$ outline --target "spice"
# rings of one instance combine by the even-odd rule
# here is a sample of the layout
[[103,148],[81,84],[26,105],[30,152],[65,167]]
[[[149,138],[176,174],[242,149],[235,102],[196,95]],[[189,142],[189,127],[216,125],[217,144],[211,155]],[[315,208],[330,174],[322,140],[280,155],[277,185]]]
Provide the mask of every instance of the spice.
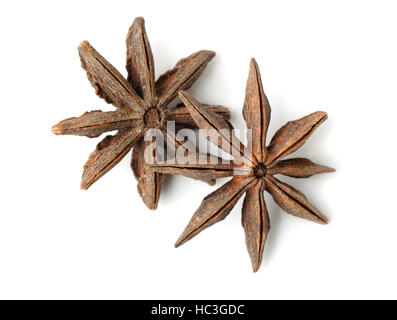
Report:
[[252,58],[246,89],[246,96],[243,109],[243,113],[248,129],[252,129],[252,141],[248,150],[234,135],[223,118],[200,105],[189,93],[182,91],[178,94],[196,122],[199,128],[209,130],[208,139],[215,141],[218,147],[231,154],[236,154],[239,158],[243,159],[242,164],[234,162],[227,164],[213,164],[196,161],[188,165],[171,162],[159,163],[151,166],[157,172],[182,175],[197,178],[198,174],[203,177],[210,176],[234,176],[231,180],[203,199],[202,203],[193,216],[182,234],[176,242],[176,247],[180,246],[208,227],[226,218],[241,196],[246,193],[242,211],[242,222],[245,233],[247,248],[251,259],[254,272],[258,270],[261,263],[264,246],[270,227],[270,222],[263,194],[264,190],[268,191],[279,206],[286,212],[299,217],[323,224],[327,223],[327,218],[312,205],[303,194],[291,186],[277,179],[274,175],[281,174],[297,178],[304,178],[321,173],[334,171],[334,169],[316,164],[305,158],[282,159],[301,147],[318,126],[327,118],[327,113],[319,111],[297,120],[289,122],[278,130],[266,148],[266,138],[271,112],[270,106],[263,90],[259,70],[256,62]]
[[[91,153],[85,165],[81,183],[81,189],[87,189],[113,167],[133,148],[131,166],[138,181],[138,190],[146,206],[151,209],[156,209],[158,204],[162,174],[149,170],[144,159],[145,142],[143,138],[145,132],[151,128],[157,128],[165,132],[166,121],[190,125],[194,124],[185,106],[181,105],[175,108],[167,108],[168,104],[176,97],[178,91],[182,89],[188,89],[201,74],[210,60],[215,56],[214,52],[205,50],[199,51],[179,61],[173,69],[166,72],[155,82],[155,77],[153,56],[145,30],[143,18],[136,18],[128,33],[127,40],[127,66],[128,76],[127,80],[86,41],[82,42],[78,48],[82,66],[86,70],[88,78],[95,90],[97,95],[116,107],[117,111],[103,112],[99,110],[87,112],[81,116],[64,120],[52,127],[53,133],[86,136],[92,138],[97,137],[106,132],[117,130],[116,134],[106,136],[97,146],[95,151]],[[226,107],[214,106],[207,106],[208,109],[228,117],[229,113]],[[176,138],[167,136],[167,140]]]

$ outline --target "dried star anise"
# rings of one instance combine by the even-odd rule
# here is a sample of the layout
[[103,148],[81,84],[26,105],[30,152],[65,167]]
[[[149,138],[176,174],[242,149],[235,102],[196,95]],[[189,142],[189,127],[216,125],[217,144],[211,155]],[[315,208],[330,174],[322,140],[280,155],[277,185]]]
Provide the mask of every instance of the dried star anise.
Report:
[[[195,124],[185,106],[179,105],[174,108],[167,108],[168,104],[176,97],[178,91],[182,89],[188,89],[201,74],[210,60],[215,56],[214,52],[205,50],[199,51],[179,61],[173,69],[166,72],[155,82],[155,77],[153,57],[149,42],[145,30],[143,18],[136,18],[129,31],[126,42],[127,46],[127,64],[128,78],[127,80],[86,41],[82,42],[78,48],[82,66],[86,70],[88,78],[95,90],[97,95],[116,107],[117,111],[103,112],[99,110],[87,112],[79,117],[65,119],[51,128],[55,134],[66,134],[86,136],[92,138],[97,137],[106,132],[117,130],[116,134],[105,137],[97,146],[95,151],[91,153],[84,167],[81,185],[81,189],[87,189],[113,167],[134,147],[132,157],[131,166],[138,181],[138,190],[146,206],[151,209],[157,208],[162,178],[162,174],[151,171],[147,166],[144,157],[144,150],[146,143],[143,138],[144,134],[148,129],[157,128],[164,132],[168,141],[180,142],[165,132],[166,121],[172,121],[191,126]],[[226,107],[206,105],[208,109],[228,117],[229,113]]]
[[265,242],[270,228],[269,218],[263,195],[264,190],[268,191],[273,197],[276,203],[287,213],[323,224],[327,223],[327,219],[309,202],[303,194],[289,185],[278,180],[274,175],[281,174],[298,178],[303,178],[321,173],[334,171],[334,169],[316,164],[305,158],[282,159],[302,146],[312,133],[327,117],[327,113],[319,111],[297,120],[289,122],[278,130],[266,148],[266,138],[271,112],[270,106],[263,90],[259,70],[256,62],[252,58],[246,88],[246,96],[243,109],[243,113],[248,129],[252,130],[252,142],[247,150],[228,127],[224,119],[218,115],[204,108],[189,94],[183,91],[179,92],[180,97],[196,122],[199,128],[208,130],[207,138],[218,145],[218,147],[231,154],[236,154],[244,160],[242,165],[235,162],[216,164],[199,162],[200,154],[188,164],[181,165],[172,161],[152,165],[153,170],[163,173],[172,174],[178,174],[189,177],[219,177],[234,176],[231,180],[203,199],[202,203],[193,216],[182,234],[177,241],[175,247],[180,246],[208,227],[222,220],[227,216],[244,192],[246,193],[242,211],[242,223],[245,231],[247,248],[252,262],[253,269],[256,273],[260,266]]

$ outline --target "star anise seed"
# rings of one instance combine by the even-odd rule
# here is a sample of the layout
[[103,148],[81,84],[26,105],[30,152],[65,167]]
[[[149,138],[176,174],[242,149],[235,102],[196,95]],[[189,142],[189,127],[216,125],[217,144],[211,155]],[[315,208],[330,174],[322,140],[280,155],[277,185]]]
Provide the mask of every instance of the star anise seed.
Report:
[[[144,159],[145,142],[143,138],[145,132],[152,128],[158,128],[162,130],[169,141],[175,137],[169,137],[165,131],[167,121],[190,125],[194,124],[189,113],[184,105],[179,105],[175,108],[167,108],[168,104],[175,98],[179,90],[189,88],[201,74],[210,60],[215,56],[214,52],[205,50],[199,51],[179,61],[173,69],[166,72],[155,82],[155,77],[153,56],[146,33],[143,18],[136,18],[129,30],[126,42],[127,46],[127,61],[128,81],[86,41],[82,42],[78,48],[82,66],[86,70],[88,78],[95,90],[97,95],[116,107],[117,111],[103,112],[99,110],[87,112],[80,117],[65,119],[52,127],[53,133],[86,136],[92,138],[97,137],[106,132],[117,130],[116,134],[104,138],[97,146],[96,150],[90,154],[89,158],[84,167],[81,185],[81,189],[87,189],[113,167],[133,148],[131,166],[138,181],[138,190],[146,206],[151,209],[156,209],[158,204],[162,174],[149,170]],[[207,105],[207,108],[228,118],[229,112],[226,107]],[[204,180],[213,184],[212,179]],[[180,141],[176,140],[174,144],[179,145]]]
[[233,176],[231,180],[212,193],[205,197],[176,243],[176,247],[180,246],[208,227],[226,218],[241,196],[246,193],[242,210],[242,224],[245,231],[246,243],[251,260],[254,272],[258,270],[260,266],[265,243],[270,227],[270,222],[264,198],[263,191],[268,191],[273,197],[276,203],[287,213],[323,224],[327,223],[327,218],[309,202],[303,194],[289,185],[278,180],[274,175],[281,174],[298,178],[304,178],[316,174],[335,171],[334,169],[316,164],[305,158],[282,159],[302,146],[312,133],[327,117],[327,113],[319,111],[297,120],[289,122],[277,131],[267,148],[266,138],[271,112],[270,106],[262,87],[261,79],[257,63],[252,58],[246,89],[246,96],[243,109],[243,113],[248,129],[252,129],[252,137],[251,148],[242,152],[242,143],[234,136],[232,132],[228,135],[220,133],[227,127],[224,119],[201,105],[187,92],[180,91],[179,95],[200,129],[214,129],[209,137],[211,142],[217,141],[218,147],[231,154],[236,153],[248,161],[243,165],[232,162],[228,165],[224,164],[192,163],[188,166],[165,162],[151,165],[156,172],[172,174],[178,174],[189,177],[195,177],[199,174],[205,177],[209,175],[216,177]]

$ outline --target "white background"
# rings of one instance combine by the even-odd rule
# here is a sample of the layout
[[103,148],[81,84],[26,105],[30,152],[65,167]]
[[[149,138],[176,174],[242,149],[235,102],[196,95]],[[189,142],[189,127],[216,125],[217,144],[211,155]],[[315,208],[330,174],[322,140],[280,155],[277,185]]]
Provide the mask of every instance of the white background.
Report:
[[[168,1],[26,1],[0,2],[1,49],[0,54],[1,120],[0,279],[0,298],[99,298],[144,299],[247,298],[262,299],[285,298],[397,298],[397,232],[395,151],[397,103],[397,8],[394,1]],[[157,76],[172,67],[179,59],[201,49],[213,49],[217,55],[190,91],[198,100],[228,106],[232,112],[232,122],[236,128],[245,129],[241,113],[250,58],[255,57],[260,67],[264,87],[272,107],[271,135],[284,123],[317,110],[328,111],[329,118],[296,154],[336,168],[338,172],[301,180],[283,179],[305,193],[311,201],[330,218],[330,225],[322,226],[287,215],[266,195],[272,227],[265,249],[263,264],[258,273],[253,274],[241,224],[241,200],[226,220],[210,228],[182,247],[174,250],[173,245],[204,196],[217,188],[182,177],[172,177],[165,183],[157,211],[151,212],[143,204],[136,190],[136,183],[129,166],[130,154],[88,191],[79,190],[82,166],[99,139],[53,135],[50,130],[52,125],[65,118],[79,115],[88,110],[113,108],[96,96],[81,67],[76,48],[81,41],[87,40],[125,76],[125,35],[136,16],[144,16],[156,64]]]

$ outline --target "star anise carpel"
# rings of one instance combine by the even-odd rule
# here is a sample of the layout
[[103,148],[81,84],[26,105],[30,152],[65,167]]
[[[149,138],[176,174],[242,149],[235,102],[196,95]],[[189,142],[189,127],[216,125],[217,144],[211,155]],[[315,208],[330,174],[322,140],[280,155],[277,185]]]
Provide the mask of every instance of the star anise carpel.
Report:
[[225,177],[229,176],[234,177],[218,189],[205,197],[176,243],[176,247],[180,246],[208,227],[226,218],[239,199],[245,194],[242,212],[242,224],[245,231],[246,244],[255,273],[259,269],[266,239],[270,229],[270,222],[263,194],[265,190],[270,193],[277,204],[287,213],[322,224],[327,224],[327,218],[307,200],[304,194],[274,176],[280,174],[297,178],[305,178],[316,174],[335,171],[334,169],[316,164],[305,158],[293,158],[282,160],[287,156],[301,147],[315,130],[327,117],[326,112],[318,111],[297,120],[289,122],[280,128],[271,139],[270,144],[266,146],[266,139],[271,113],[271,108],[262,86],[260,73],[256,62],[252,58],[246,88],[246,95],[243,110],[243,114],[247,127],[252,133],[252,138],[246,149],[243,144],[233,133],[223,118],[204,107],[185,91],[180,91],[179,95],[200,129],[209,129],[208,139],[230,154],[239,156],[244,161],[217,164],[199,161],[200,154],[188,164],[180,164],[176,161],[152,164],[152,168],[157,172],[180,175],[195,178],[200,175],[204,177]]
[[[176,97],[179,90],[188,89],[202,73],[208,63],[215,55],[214,51],[201,50],[179,61],[173,69],[166,72],[155,81],[155,74],[153,56],[145,28],[143,18],[136,18],[128,32],[126,43],[127,47],[127,64],[128,78],[126,79],[86,41],[82,42],[78,48],[82,66],[85,70],[88,78],[95,90],[97,95],[116,107],[115,111],[105,112],[98,110],[86,112],[82,116],[66,119],[53,126],[52,131],[56,134],[86,136],[92,138],[97,137],[106,132],[117,130],[116,134],[107,136],[97,145],[96,150],[91,153],[85,165],[81,183],[81,189],[87,189],[111,169],[133,148],[131,166],[138,181],[138,190],[145,204],[151,209],[156,209],[159,198],[162,175],[149,169],[144,159],[144,151],[146,143],[143,138],[146,131],[153,128],[161,129],[169,140],[175,137],[169,137],[165,129],[167,121],[173,121],[183,124],[194,124],[185,106],[179,105],[175,108],[167,108],[168,104]],[[228,117],[229,113],[226,107],[206,105],[208,109]],[[179,140],[175,141],[176,145],[180,144]]]

